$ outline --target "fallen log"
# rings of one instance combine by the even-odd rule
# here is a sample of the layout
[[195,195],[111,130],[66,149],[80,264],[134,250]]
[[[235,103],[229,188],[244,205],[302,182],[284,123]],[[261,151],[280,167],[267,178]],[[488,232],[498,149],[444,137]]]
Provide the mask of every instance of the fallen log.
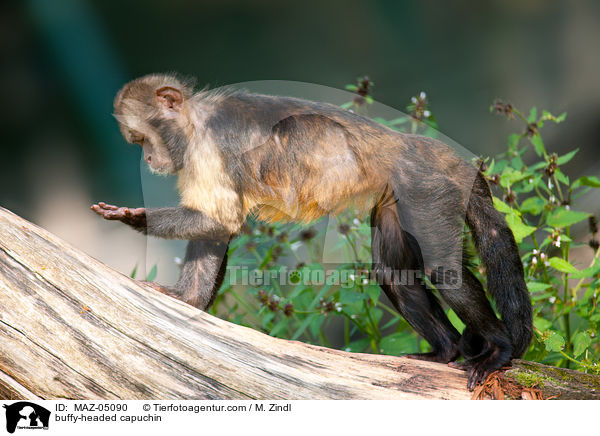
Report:
[[[464,372],[444,365],[390,356],[349,353],[271,337],[251,329],[224,321],[157,292],[104,265],[51,234],[0,207],[0,398],[5,399],[407,399],[470,399]],[[599,377],[556,368],[538,380],[531,375],[545,366],[529,362],[517,362],[508,374],[540,388],[544,394],[555,395],[555,383],[560,384],[561,398],[599,398]]]

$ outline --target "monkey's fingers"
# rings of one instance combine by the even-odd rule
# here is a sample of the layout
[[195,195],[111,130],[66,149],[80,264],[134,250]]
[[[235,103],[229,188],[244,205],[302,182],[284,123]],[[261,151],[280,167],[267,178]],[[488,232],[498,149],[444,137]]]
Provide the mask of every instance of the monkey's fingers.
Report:
[[119,207],[114,205],[110,205],[100,201],[98,205],[102,208],[108,210],[115,210],[119,209]]
[[92,211],[101,216],[103,216],[104,210],[100,205],[96,204],[95,204],[90,207],[90,208]]
[[471,392],[479,385],[484,384],[486,380],[495,370],[492,370],[483,368],[473,367],[469,373],[467,387]]
[[114,211],[119,209],[119,207],[111,205],[109,205],[103,202],[99,202],[98,204],[94,204],[89,208],[100,215],[103,211]]
[[100,205],[93,205],[90,209],[105,219],[110,220],[122,220],[125,216],[125,209],[127,208],[107,209],[104,208]]

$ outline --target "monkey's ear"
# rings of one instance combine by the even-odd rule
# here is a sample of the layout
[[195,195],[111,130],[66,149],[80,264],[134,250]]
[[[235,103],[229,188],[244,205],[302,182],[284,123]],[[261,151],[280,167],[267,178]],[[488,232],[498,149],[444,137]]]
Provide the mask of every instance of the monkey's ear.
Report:
[[181,91],[172,87],[166,86],[160,88],[156,90],[156,96],[159,103],[165,108],[172,110],[178,110],[180,109],[184,99]]

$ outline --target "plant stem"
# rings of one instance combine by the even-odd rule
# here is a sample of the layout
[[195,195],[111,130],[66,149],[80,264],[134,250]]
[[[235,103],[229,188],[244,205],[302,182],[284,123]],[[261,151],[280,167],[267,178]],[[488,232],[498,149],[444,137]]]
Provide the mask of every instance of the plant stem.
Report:
[[349,325],[349,321],[346,317],[344,320],[344,345],[347,346],[350,342]]
[[342,310],[340,313],[344,316],[353,324],[354,324],[357,329],[364,334],[368,336],[368,334],[365,328],[363,327],[361,323],[360,323],[349,314]]
[[[584,277],[585,278],[581,278],[575,287],[573,288],[572,293],[575,295],[579,290],[582,286],[586,278]],[[589,266],[590,267],[592,267],[594,264],[600,253],[600,247],[595,253],[593,258]]]
[[[569,354],[572,350],[571,336],[570,315],[570,311],[569,311],[563,315],[563,319],[565,326],[565,333],[566,349]],[[570,301],[568,289],[568,277],[569,273],[565,272],[564,277],[564,290],[563,299],[565,305],[568,300],[571,305]],[[569,242],[566,242],[563,247],[563,257],[568,263],[569,259]],[[570,238],[570,227],[565,227],[565,233],[568,238]],[[566,361],[566,367],[569,368],[570,366],[569,361]]]
[[561,350],[559,353],[564,357],[566,358],[569,363],[571,361],[585,368],[594,371],[592,372],[597,372],[597,368],[593,366],[577,360],[570,356],[568,354]]

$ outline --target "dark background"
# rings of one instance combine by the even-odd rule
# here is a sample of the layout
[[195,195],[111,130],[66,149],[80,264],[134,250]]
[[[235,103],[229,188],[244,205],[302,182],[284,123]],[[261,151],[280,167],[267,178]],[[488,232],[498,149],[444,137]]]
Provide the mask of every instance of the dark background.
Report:
[[[543,131],[548,150],[563,152],[579,147],[582,152],[566,169],[573,176],[599,174],[600,138],[600,3],[592,0],[573,2],[532,0],[475,2],[393,1],[189,1],[28,0],[19,2],[3,2],[0,8],[2,111],[2,153],[0,177],[0,205],[38,223],[103,259],[91,234],[107,228],[86,211],[91,202],[103,200],[135,206],[142,203],[139,169],[139,150],[125,145],[111,116],[113,94],[129,79],[151,72],[175,71],[196,76],[199,84],[217,86],[253,80],[281,79],[315,83],[340,88],[367,73],[375,83],[374,99],[403,111],[411,96],[425,90],[442,132],[476,154],[493,155],[504,150],[507,133],[521,130],[521,125],[490,114],[489,106],[498,96],[527,111],[533,104],[557,114],[567,110],[567,122]],[[598,212],[598,198],[590,209],[589,199],[584,210]]]

